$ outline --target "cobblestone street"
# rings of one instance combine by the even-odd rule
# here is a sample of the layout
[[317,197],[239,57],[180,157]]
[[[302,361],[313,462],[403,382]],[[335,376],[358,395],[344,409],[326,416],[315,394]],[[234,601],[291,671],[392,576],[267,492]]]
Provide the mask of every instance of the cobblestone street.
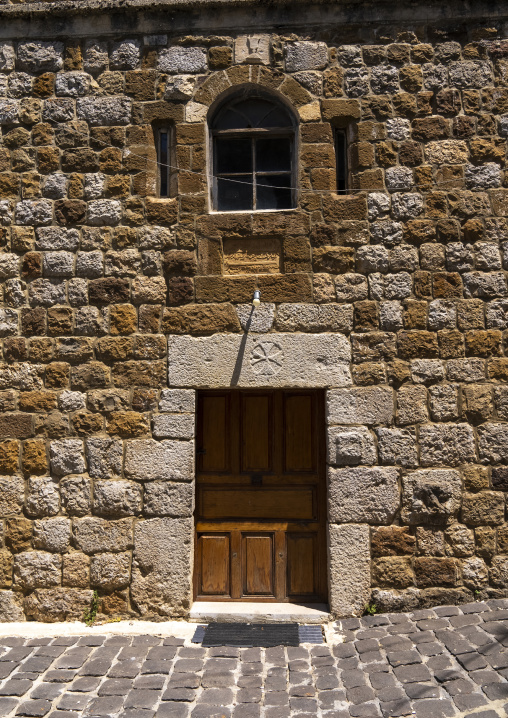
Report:
[[327,631],[328,641],[322,645],[260,649],[223,647],[205,649],[181,638],[146,635],[131,636],[104,634],[27,639],[18,637],[0,638],[0,716],[46,716],[64,718],[121,716],[125,718],[300,718],[320,716],[328,718],[370,718],[415,715],[419,718],[463,717],[498,718],[508,715],[508,599],[459,606],[447,606],[404,614],[383,614],[339,621]]

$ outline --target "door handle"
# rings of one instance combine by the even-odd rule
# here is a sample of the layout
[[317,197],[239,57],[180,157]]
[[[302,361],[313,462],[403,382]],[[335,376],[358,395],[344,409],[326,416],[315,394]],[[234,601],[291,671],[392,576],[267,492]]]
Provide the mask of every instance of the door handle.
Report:
[[204,449],[200,448],[202,449],[197,449],[196,452],[197,455],[205,455],[206,453],[206,449]]

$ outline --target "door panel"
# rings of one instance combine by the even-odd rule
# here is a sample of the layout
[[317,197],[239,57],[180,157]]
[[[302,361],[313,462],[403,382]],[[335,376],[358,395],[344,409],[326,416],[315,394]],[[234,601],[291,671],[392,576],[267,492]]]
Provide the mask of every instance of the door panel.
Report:
[[284,397],[284,410],[285,450],[284,454],[285,462],[285,472],[306,472],[315,470],[314,443],[314,433],[312,403],[313,395],[291,395]]
[[272,444],[273,438],[272,425],[271,396],[263,395],[242,395],[241,400],[241,423],[242,427],[241,444],[241,469],[245,472],[257,472],[261,471],[270,472],[272,468]]
[[314,567],[316,556],[316,534],[287,534],[287,567],[288,575],[287,584],[289,596],[300,596],[312,595],[316,592],[314,571]]
[[243,582],[243,594],[247,596],[262,595],[274,595],[274,578],[273,574],[274,564],[274,534],[260,535],[243,534],[242,539],[243,569],[244,569]]
[[228,595],[230,591],[229,584],[229,572],[230,542],[228,534],[212,534],[198,536],[198,548],[200,583],[200,593],[206,595]]
[[198,396],[198,451],[196,485],[196,551],[195,598],[205,600],[289,600],[326,601],[326,492],[324,454],[325,441],[324,420],[324,393],[301,390],[201,391]]
[[228,445],[227,441],[229,432],[229,398],[227,394],[202,396],[200,404],[199,420],[200,430],[198,434],[198,471],[211,472],[223,472],[228,471],[230,467]]
[[217,488],[208,486],[201,489],[200,500],[202,507],[201,515],[203,519],[266,519],[311,520],[315,518],[314,503],[314,491],[310,488],[305,487],[286,490],[268,487],[264,489],[246,488]]

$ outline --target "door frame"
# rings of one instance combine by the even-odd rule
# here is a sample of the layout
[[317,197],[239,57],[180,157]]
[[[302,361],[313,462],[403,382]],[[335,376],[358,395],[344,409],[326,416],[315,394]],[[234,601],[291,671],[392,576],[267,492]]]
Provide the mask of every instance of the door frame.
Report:
[[[195,498],[194,521],[194,562],[192,588],[194,602],[255,602],[272,603],[277,602],[300,603],[328,603],[329,579],[327,506],[326,415],[326,396],[324,390],[312,387],[306,388],[229,388],[220,389],[205,389],[196,391],[196,442],[200,442],[200,393],[210,396],[228,394],[228,411],[230,411],[234,393],[238,394],[237,402],[241,391],[248,395],[265,394],[269,392],[280,394],[280,406],[275,409],[275,401],[272,402],[271,422],[282,421],[284,395],[313,394],[312,421],[317,420],[316,433],[316,454],[318,482],[317,497],[317,520],[312,522],[319,524],[315,558],[317,569],[316,585],[320,597],[315,599],[305,599],[305,597],[278,597],[257,595],[240,597],[199,595],[201,560],[200,553],[202,549],[197,539],[198,510],[199,502],[197,477],[198,471],[199,453],[196,449],[195,466],[195,481],[194,494]],[[218,521],[207,521],[202,519],[198,522],[202,525],[199,533],[216,533],[218,537],[229,532],[231,544],[230,548],[232,555],[239,555],[238,561],[232,562],[229,568],[230,583],[236,573],[244,569],[242,555],[244,534],[273,534],[274,556],[273,554],[274,593],[287,592],[286,584],[289,568],[287,561],[287,538],[289,534],[297,535],[302,532],[302,522],[294,520],[278,520],[264,519],[248,520],[238,519]],[[281,447],[284,447],[284,438],[281,432]],[[278,560],[282,551],[285,560]]]

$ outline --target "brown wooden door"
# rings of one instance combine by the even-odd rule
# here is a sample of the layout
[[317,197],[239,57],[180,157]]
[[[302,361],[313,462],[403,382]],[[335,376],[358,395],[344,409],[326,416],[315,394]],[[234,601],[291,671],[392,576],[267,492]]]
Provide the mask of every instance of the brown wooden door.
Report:
[[196,600],[326,601],[326,574],[324,440],[324,398],[322,392],[290,390],[266,391],[202,391],[198,398],[195,595]]

